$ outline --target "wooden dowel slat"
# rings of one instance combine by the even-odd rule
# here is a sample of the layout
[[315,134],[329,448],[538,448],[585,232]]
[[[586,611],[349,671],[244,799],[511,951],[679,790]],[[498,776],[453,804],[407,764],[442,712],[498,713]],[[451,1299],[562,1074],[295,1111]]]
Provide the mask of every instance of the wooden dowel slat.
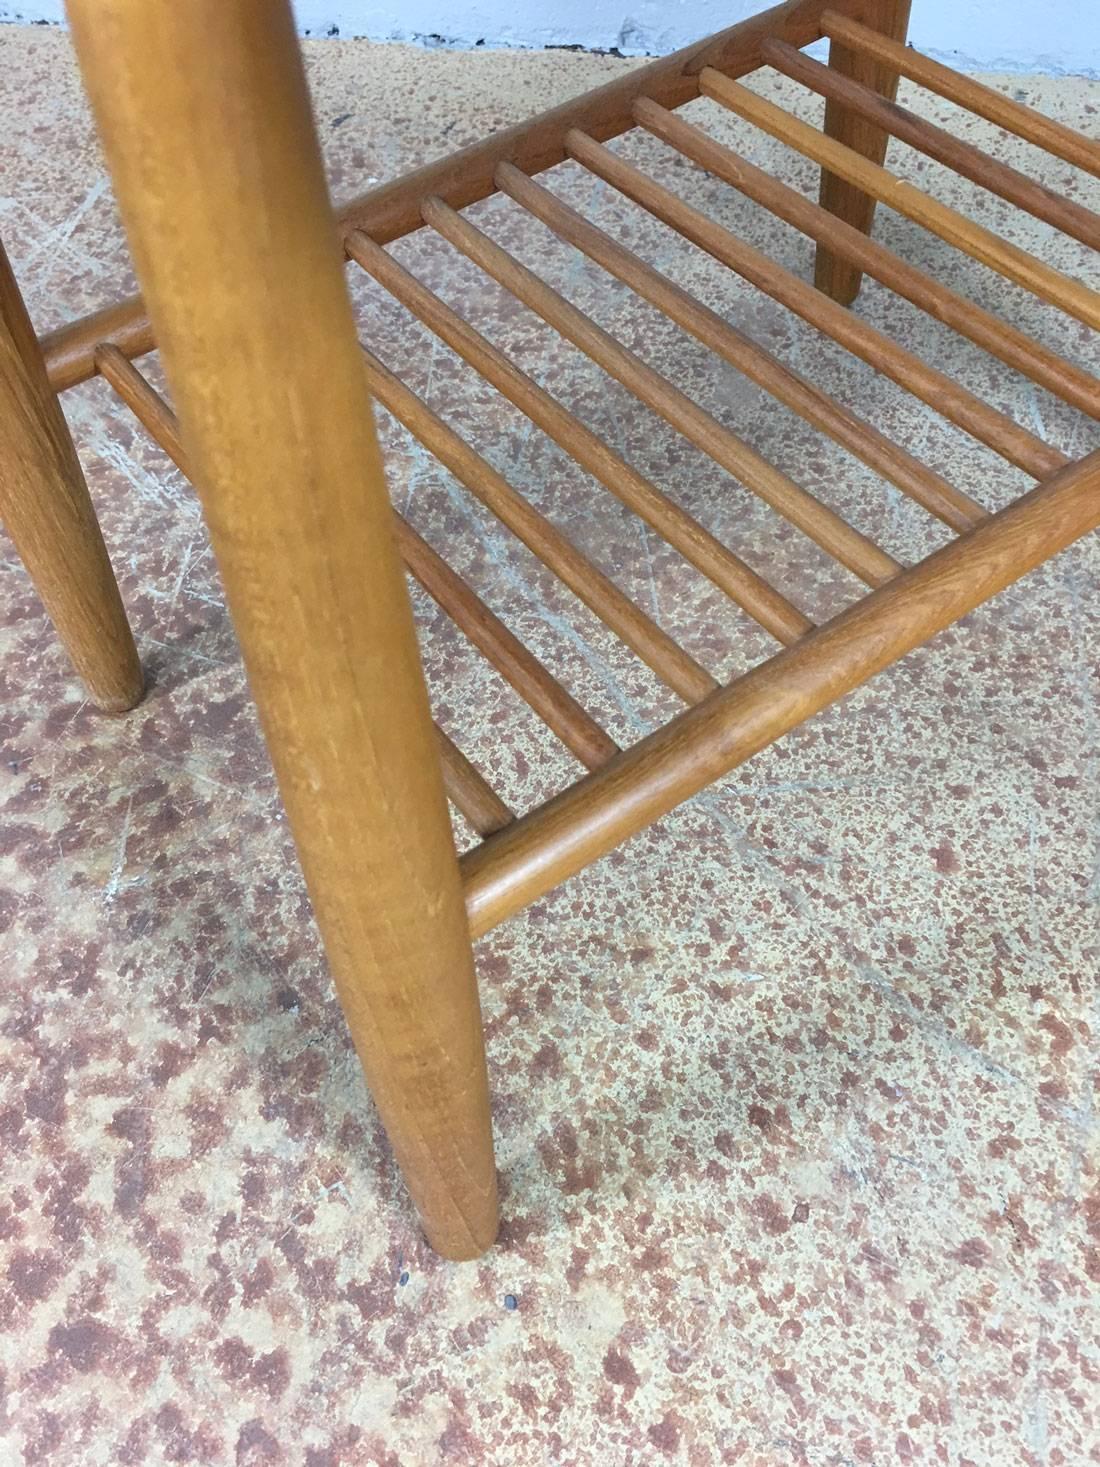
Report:
[[[337,207],[337,223],[342,236],[359,229],[383,245],[421,227],[420,201],[435,192],[458,208],[491,194],[495,166],[506,158],[532,174],[564,159],[564,136],[571,127],[581,127],[601,138],[610,138],[630,129],[633,98],[645,93],[674,108],[698,94],[698,72],[709,63],[729,75],[743,75],[760,65],[759,45],[767,35],[778,35],[799,46],[817,39],[825,0],[789,0],[666,56],[618,76],[602,87],[585,93],[511,127],[499,131],[456,153],[451,153],[375,187]],[[136,295],[66,325],[42,338],[51,385],[59,392],[94,374],[94,348],[107,339],[132,357],[153,348],[152,335],[142,299]],[[874,15],[875,0],[852,0],[853,13]]]
[[[402,516],[395,513],[395,528],[399,549],[410,572],[494,667],[589,770],[599,767],[617,752],[617,745],[464,581]],[[149,382],[115,346],[105,343],[96,352],[98,368],[181,471],[189,473],[175,415]]]
[[[1100,176],[1100,144],[859,24],[857,19],[822,10],[821,0],[801,0],[762,13],[751,20],[618,79],[595,93],[570,101],[520,126],[503,131],[470,148],[381,185],[342,206],[338,214],[341,231],[362,230],[383,244],[419,227],[419,202],[427,193],[439,193],[458,208],[491,192],[493,170],[503,160],[511,160],[530,175],[565,157],[564,137],[572,127],[604,139],[629,129],[634,99],[645,95],[673,108],[697,93],[697,73],[708,63],[731,77],[745,74],[760,63],[762,42],[776,35],[799,47],[823,33],[871,53],[906,76],[1068,161]],[[141,298],[136,295],[43,335],[41,342],[53,388],[60,392],[94,373],[94,349],[108,339],[132,358],[154,348],[152,334]]]
[[439,199],[427,199],[423,217],[447,239],[738,480],[871,586],[882,584],[900,569],[898,563],[763,457],[649,365],[626,348],[492,240]]
[[686,702],[697,702],[717,687],[716,680],[634,603],[485,460],[427,407],[397,376],[364,347],[370,392],[465,486],[635,652]]
[[485,604],[470,587],[400,514],[395,513],[398,546],[409,571],[477,648],[572,753],[590,770],[601,766],[617,753],[617,745],[532,653]]
[[1100,295],[902,179],[798,119],[746,87],[709,68],[700,75],[702,93],[723,106],[941,238],[969,256],[1092,328],[1100,330]]
[[955,530],[968,529],[987,515],[982,506],[813,384],[789,368],[678,285],[668,279],[511,164],[502,164],[497,173],[498,187],[557,233],[638,293],[749,378],[843,446]]
[[128,357],[113,343],[102,343],[95,349],[94,360],[98,371],[180,471],[189,478],[189,473],[175,413]]
[[875,278],[906,299],[1046,389],[1094,418],[1100,419],[1100,382],[1030,337],[931,278],[879,243],[749,162],[696,127],[648,99],[641,99],[636,106],[636,121],[646,129],[794,227]]
[[[927,365],[908,350],[764,255],[600,144],[579,133],[570,134],[570,153],[575,159],[743,277],[1013,463],[1041,480],[1068,462],[1064,456],[938,370]],[[644,108],[639,116],[650,116]]]
[[812,622],[681,508],[648,481],[470,325],[364,234],[353,233],[346,242],[350,256],[574,459],[765,628],[783,642],[793,642],[811,628]]
[[1018,170],[850,78],[781,41],[767,41],[762,48],[764,59],[780,72],[826,98],[836,102],[952,170],[1092,248],[1100,249],[1100,215],[1067,197],[1057,193]]
[[[101,343],[95,350],[95,367],[181,472],[187,475],[188,469],[175,414],[156,390],[118,347],[110,343]],[[484,836],[504,828],[514,819],[514,815],[472,764],[436,723],[441,758],[443,778],[448,797],[480,835]]]
[[152,328],[140,296],[132,296],[77,319],[43,335],[40,344],[47,363],[50,385],[59,393],[95,374],[95,354],[107,345],[116,347],[128,358],[138,357],[154,349],[155,345]]
[[477,833],[483,837],[504,829],[515,820],[514,814],[484,777],[437,723],[435,724],[439,748],[444,787],[449,800],[462,814]]
[[900,44],[860,24],[857,19],[826,9],[821,22],[823,35],[877,58],[914,82],[1001,127],[1064,161],[1100,177],[1100,143],[904,45]]
[[461,862],[471,932],[477,937],[551,889],[829,705],[1100,524],[1100,455],[1099,451],[1074,464],[818,628],[797,645],[784,650],[631,747],[596,774],[586,778],[466,855]]
[[[458,210],[493,193],[493,174],[499,161],[511,161],[530,175],[564,160],[566,133],[573,127],[581,127],[606,140],[631,128],[631,106],[637,95],[656,95],[673,108],[698,96],[698,74],[709,65],[732,77],[747,74],[760,64],[760,45],[768,35],[777,35],[800,47],[818,38],[824,0],[788,0],[746,20],[620,76],[605,84],[442,158],[373,189],[341,206],[336,217],[343,236],[358,228],[382,245],[420,227],[420,201],[436,194]],[[870,17],[876,12],[877,0],[847,0],[851,12]]]

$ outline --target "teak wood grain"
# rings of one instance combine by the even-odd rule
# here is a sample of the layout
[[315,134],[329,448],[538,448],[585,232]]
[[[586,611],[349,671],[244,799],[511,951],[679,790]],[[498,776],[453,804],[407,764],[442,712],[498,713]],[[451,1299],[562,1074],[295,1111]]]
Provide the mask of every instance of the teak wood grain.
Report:
[[376,398],[494,515],[673,690],[690,703],[698,700],[716,687],[715,679],[651,618],[631,601],[609,578],[496,470],[437,415],[372,353],[363,348],[369,385]]
[[826,10],[822,18],[822,33],[877,61],[909,79],[1027,141],[1051,155],[1100,177],[1100,142],[1026,106],[985,85],[934,60],[901,43],[902,38],[891,38],[859,23],[859,17],[834,6]]
[[464,856],[462,863],[471,932],[479,936],[612,849],[1006,587],[1023,574],[1100,525],[1100,450],[1061,472],[775,656],[646,737],[599,770]]
[[[824,127],[827,136],[876,165],[884,161],[889,134],[873,120],[848,108],[836,98],[827,99]],[[871,233],[877,199],[850,180],[828,169],[822,169],[819,199],[821,208],[864,235]],[[850,78],[890,102],[895,99],[900,71],[888,61],[854,50],[835,39],[830,43],[829,68],[838,77]],[[859,290],[862,276],[849,259],[834,253],[827,245],[819,244],[815,259],[815,285],[841,305],[851,304]],[[869,28],[900,44],[906,37],[912,0],[878,0],[866,21]]]
[[[931,366],[893,339],[834,301],[602,145],[578,132],[568,138],[571,156],[726,265],[960,427],[1039,480],[1065,465],[1067,457],[939,369]],[[647,128],[652,124],[678,148],[683,144],[685,153],[722,177],[728,151],[699,129],[649,104],[639,105],[637,115]]]
[[671,545],[780,641],[790,642],[805,634],[813,622],[679,505],[626,462],[599,437],[385,251],[362,234],[352,234],[346,242],[350,255],[366,270],[604,486],[645,521]]
[[[949,288],[755,165],[693,124],[644,98],[635,105],[635,116],[641,125],[794,227],[882,283],[913,304],[1068,403],[1095,418],[1100,418],[1100,380],[1054,353],[1048,346]],[[1041,458],[1036,465],[1037,478],[1044,472]]]
[[142,697],[143,678],[137,652],[86,483],[61,407],[48,381],[37,339],[4,248],[0,243],[0,516],[68,655],[94,703],[106,711],[121,712],[133,707]]
[[[767,36],[778,36],[799,47],[818,38],[828,0],[789,0],[704,40],[628,72],[609,83],[374,188],[342,205],[337,214],[337,227],[342,239],[357,231],[384,245],[421,227],[420,208],[423,198],[434,194],[459,209],[494,192],[494,173],[499,162],[510,161],[531,175],[564,160],[566,134],[576,126],[605,141],[631,128],[634,98],[647,94],[674,108],[699,94],[698,74],[708,64],[730,76],[742,76],[760,65],[760,46]],[[93,375],[95,346],[110,341],[132,357],[152,348],[154,339],[141,297],[135,296],[50,333],[43,342],[52,385],[59,391]],[[874,19],[882,0],[847,0],[846,11],[858,20]]]
[[765,61],[786,75],[949,168],[1090,247],[1100,249],[1100,216],[1072,199],[1066,198],[1034,179],[861,84],[781,41],[767,41],[761,50]]
[[[181,472],[190,478],[190,469],[179,433],[178,420],[166,402],[134,365],[116,346],[107,343],[96,350],[96,368]],[[514,817],[507,806],[438,724],[436,730],[442,763],[442,773],[447,796],[480,835],[487,835],[506,826]]]
[[898,487],[954,529],[962,530],[978,522],[987,513],[977,502],[767,351],[677,284],[662,275],[539,184],[506,163],[497,172],[498,186],[557,233],[669,316],[717,354]]
[[[146,298],[122,302],[50,335],[43,355],[0,253],[0,501],[74,657],[111,707],[138,696],[141,678],[83,479],[53,391],[99,371],[197,487],[336,988],[384,1124],[433,1246],[454,1259],[476,1257],[496,1236],[497,1204],[485,1054],[470,942],[868,679],[1100,523],[1100,449],[1076,461],[846,308],[866,272],[1077,408],[1100,417],[1097,380],[870,239],[875,199],[883,199],[1083,321],[1100,321],[1100,296],[895,179],[882,165],[887,136],[894,134],[1082,240],[1097,226],[1085,210],[895,105],[897,76],[908,75],[1085,167],[1097,150],[1048,119],[1025,123],[1016,107],[904,50],[907,0],[795,0],[331,210],[288,0],[68,0],[74,35]],[[783,646],[724,686],[389,367],[357,338],[344,272],[348,257]],[[820,626],[619,454],[382,247],[425,223],[872,588]],[[945,548],[907,568],[756,451],[738,427],[712,415],[458,211],[497,190],[958,533]],[[371,395],[689,706],[627,749],[618,745],[439,552],[390,506],[374,430]],[[1036,489],[996,513],[773,355],[531,177],[570,158],[1038,481]],[[516,816],[430,713],[402,563],[589,771],[541,806]],[[603,145],[638,124],[817,243],[816,289]],[[819,162],[820,203],[803,198],[669,110],[704,93]],[[768,61],[826,97],[824,132],[816,132],[735,80]],[[180,420],[130,360],[159,343]],[[458,861],[445,796],[484,839]],[[833,39],[827,68],[794,50],[826,33]]]
[[1100,294],[1080,281],[1065,274],[891,172],[797,118],[740,83],[736,82],[709,68],[699,77],[703,93],[880,202],[921,226],[970,257],[1094,329],[1100,329]]
[[880,585],[900,570],[897,562],[774,465],[675,385],[542,281],[539,277],[440,199],[430,198],[424,202],[424,220],[636,396],[721,467],[869,585]]
[[337,989],[382,1119],[434,1247],[450,1257],[471,1257],[492,1243],[497,1227],[496,1187],[481,1020],[458,869],[409,603],[397,550],[363,369],[289,6],[261,0],[190,0],[180,7],[137,0],[71,0],[69,11],[76,46],[169,380],[245,662]]
[[[114,390],[182,473],[192,477],[180,437],[176,415],[150,382],[140,373],[131,360],[108,341],[95,350],[95,368]],[[435,725],[447,798],[480,835],[491,835],[516,819],[506,804],[445,731]]]
[[[600,767],[618,751],[613,741],[445,561],[401,515],[395,515],[395,537],[402,560],[419,583],[546,724],[588,769]],[[175,414],[132,363],[115,347],[108,344],[96,350],[97,367],[182,472],[192,477]],[[474,787],[470,772],[462,770],[456,787],[463,796]],[[458,752],[450,741],[441,742],[441,748],[453,767]],[[482,795],[477,799],[479,820],[489,813]],[[493,817],[499,817],[502,808],[494,806]]]

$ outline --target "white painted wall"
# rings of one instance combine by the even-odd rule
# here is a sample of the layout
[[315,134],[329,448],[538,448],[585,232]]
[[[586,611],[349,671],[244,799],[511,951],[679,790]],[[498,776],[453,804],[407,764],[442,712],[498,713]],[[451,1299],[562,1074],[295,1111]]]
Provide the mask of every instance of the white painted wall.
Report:
[[[616,48],[625,54],[661,54],[765,8],[761,0],[353,0],[351,0],[293,0],[302,34],[356,36],[408,41],[428,45]],[[914,0],[911,39],[915,45],[963,69],[1082,74],[1100,79],[1100,0]],[[63,0],[0,0],[0,21],[63,23]]]

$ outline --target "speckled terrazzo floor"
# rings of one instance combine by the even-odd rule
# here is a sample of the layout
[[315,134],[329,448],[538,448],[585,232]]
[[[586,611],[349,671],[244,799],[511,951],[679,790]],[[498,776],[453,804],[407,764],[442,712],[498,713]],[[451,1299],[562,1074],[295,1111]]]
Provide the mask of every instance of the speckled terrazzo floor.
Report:
[[[1100,538],[1092,538],[479,944],[506,1225],[499,1246],[477,1265],[445,1265],[422,1244],[366,1096],[321,959],[191,490],[97,382],[64,398],[153,683],[144,706],[117,722],[87,709],[11,551],[0,565],[3,821],[0,875],[1,1463],[620,1465],[1100,1462],[1100,1208],[1095,1001],[1100,952]],[[62,34],[0,27],[0,227],[41,330],[132,287],[109,189]],[[768,654],[768,641],[373,288],[352,276],[372,344],[717,674],[728,678]],[[583,56],[433,53],[327,41],[306,49],[335,194],[347,194],[612,75],[628,62]],[[439,245],[414,238],[397,252],[597,428],[818,619],[857,595],[858,586],[663,426]],[[933,522],[601,276],[497,199],[474,213],[589,311],[900,558],[915,559],[944,538]],[[673,712],[670,696],[385,420],[395,497],[620,740]],[[571,167],[552,186],[991,507],[1022,490],[1024,478]],[[420,599],[438,716],[520,809],[574,777],[575,767]],[[871,284],[858,309],[1069,453],[1100,443],[1081,419]],[[1095,371],[1100,355],[1086,334],[894,216],[881,216],[879,237]],[[652,143],[634,137],[618,145],[797,270],[810,268],[808,244]],[[1081,81],[1003,80],[1052,114],[1095,130],[1100,88]],[[983,198],[991,225],[1097,282],[1087,251]],[[699,102],[697,117],[799,186],[812,187],[813,169]],[[994,131],[934,103],[921,108],[984,142]],[[977,191],[948,179],[946,196],[973,209]],[[793,101],[795,89],[763,73],[753,84]],[[1100,188],[1046,168],[1096,205]]]

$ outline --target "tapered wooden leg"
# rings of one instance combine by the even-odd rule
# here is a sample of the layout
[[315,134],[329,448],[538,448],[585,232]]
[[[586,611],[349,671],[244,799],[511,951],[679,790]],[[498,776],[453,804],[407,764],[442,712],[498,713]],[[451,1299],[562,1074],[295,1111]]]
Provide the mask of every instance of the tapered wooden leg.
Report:
[[51,389],[33,328],[4,249],[0,243],[0,516],[91,699],[105,710],[116,712],[130,708],[141,698],[143,674],[76,451],[55,393]]
[[[825,133],[880,165],[885,157],[887,133],[829,99],[825,109]],[[876,201],[853,185],[823,169],[820,190],[820,205],[867,235],[871,231]],[[841,44],[830,41],[829,66],[872,89],[892,102],[896,96],[898,72]],[[818,246],[815,263],[815,286],[843,305],[849,305],[858,294],[863,274],[850,263],[837,257],[823,245]],[[864,18],[865,24],[898,41],[906,40],[911,0],[876,0]]]
[[93,104],[252,686],[337,988],[375,1100],[432,1244],[448,1257],[471,1258],[490,1245],[497,1230],[497,1205],[483,1039],[466,915],[408,597],[398,559],[364,373],[287,0],[69,0],[76,48]]

